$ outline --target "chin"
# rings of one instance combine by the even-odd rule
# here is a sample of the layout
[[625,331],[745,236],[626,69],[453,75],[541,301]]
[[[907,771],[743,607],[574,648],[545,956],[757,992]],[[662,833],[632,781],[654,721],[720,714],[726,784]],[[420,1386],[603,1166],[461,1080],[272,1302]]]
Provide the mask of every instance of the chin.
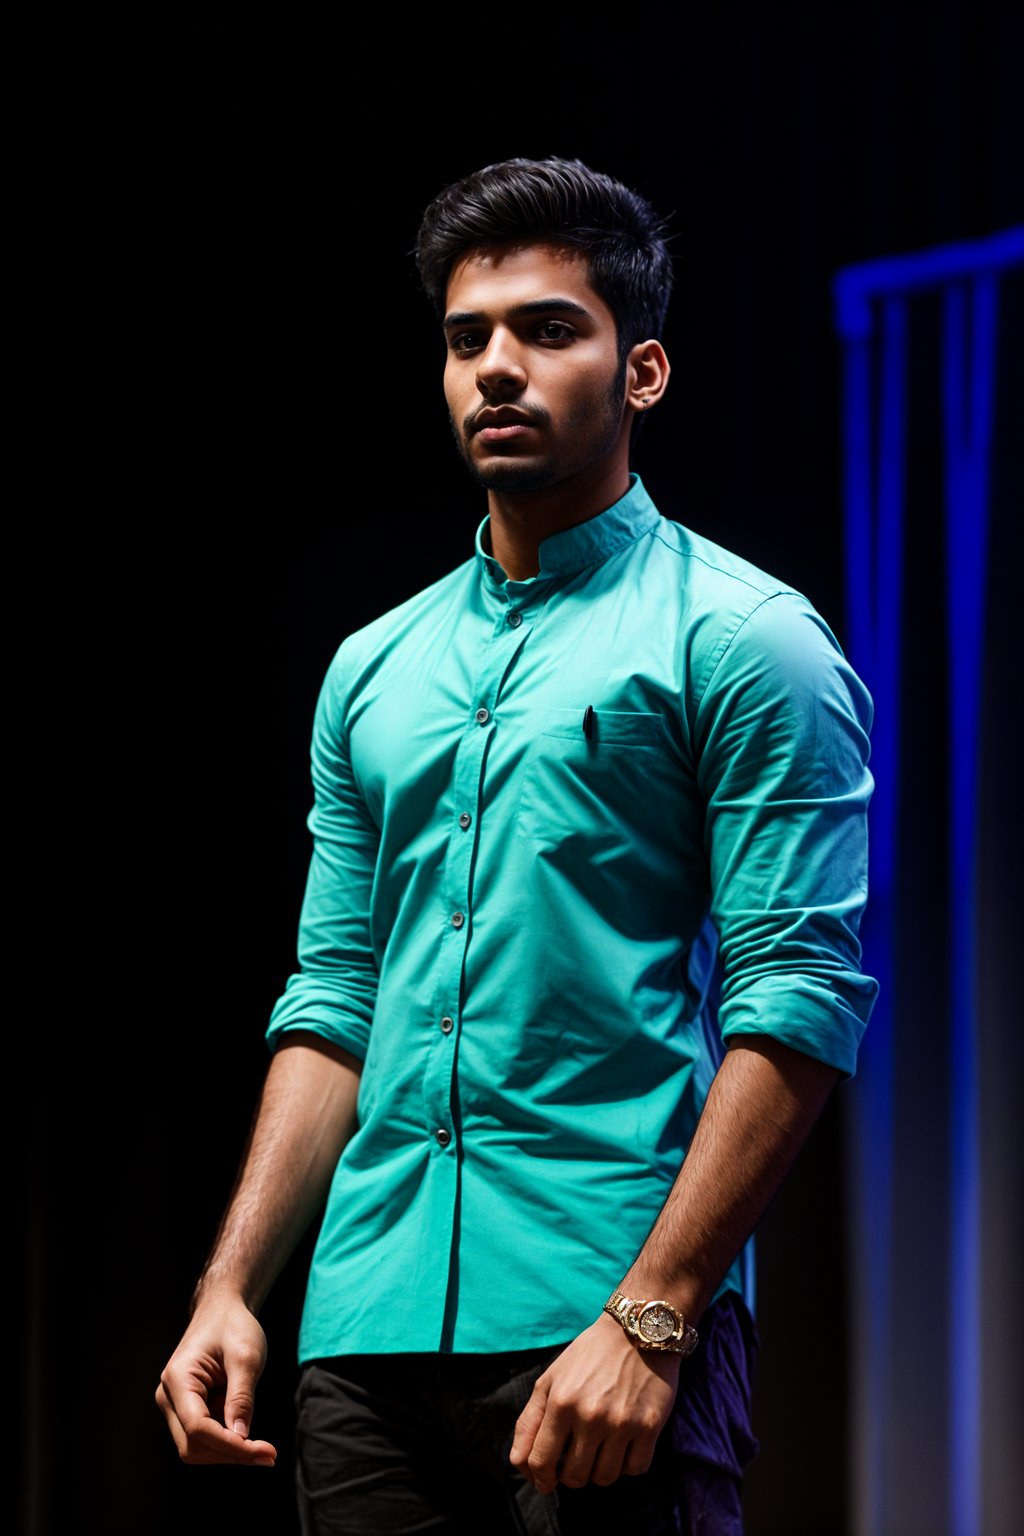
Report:
[[507,459],[495,459],[482,463],[477,463],[464,456],[471,475],[478,484],[486,489],[501,492],[524,492],[544,489],[556,483],[559,477],[551,463],[524,462]]
[[473,474],[479,485],[489,490],[508,493],[534,491],[546,488],[556,482],[556,477],[548,470],[524,468],[516,472],[505,466],[496,466],[488,469],[474,469]]

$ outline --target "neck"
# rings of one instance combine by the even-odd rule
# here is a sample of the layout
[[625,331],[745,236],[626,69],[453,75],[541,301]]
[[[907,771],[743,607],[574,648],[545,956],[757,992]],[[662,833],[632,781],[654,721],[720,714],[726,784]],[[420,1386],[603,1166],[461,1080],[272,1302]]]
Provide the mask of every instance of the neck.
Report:
[[549,536],[589,520],[617,502],[629,490],[629,470],[624,462],[615,466],[603,465],[596,467],[584,480],[523,493],[488,491],[489,531],[492,554],[511,580],[525,580],[539,572],[539,545]]

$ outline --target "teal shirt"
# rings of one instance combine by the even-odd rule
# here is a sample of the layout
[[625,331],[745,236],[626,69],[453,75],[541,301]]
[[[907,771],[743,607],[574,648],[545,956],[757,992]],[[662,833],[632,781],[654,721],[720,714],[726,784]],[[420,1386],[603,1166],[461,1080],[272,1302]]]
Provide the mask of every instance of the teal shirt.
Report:
[[[513,582],[488,552],[485,518],[471,560],[342,641],[323,682],[312,733],[312,854],[299,931],[298,964],[273,1009],[266,1036],[272,1049],[287,1030],[313,1030],[363,1059],[357,1129],[337,1165],[314,1250],[299,1337],[300,1360],[340,1353],[520,1349],[565,1341],[590,1324],[641,1248],[679,1170],[728,1035],[768,1034],[851,1075],[877,987],[860,969],[859,922],[866,898],[871,700],[823,619],[803,596],[658,512],[635,473],[626,496],[598,516],[543,541],[537,577]],[[720,1286],[750,1292],[749,1248]]]

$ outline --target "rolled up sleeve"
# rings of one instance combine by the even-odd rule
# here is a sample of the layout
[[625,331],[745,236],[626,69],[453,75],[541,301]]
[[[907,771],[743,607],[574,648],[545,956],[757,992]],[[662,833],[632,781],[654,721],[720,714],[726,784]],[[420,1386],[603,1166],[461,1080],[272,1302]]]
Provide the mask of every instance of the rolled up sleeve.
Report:
[[360,1058],[365,1058],[378,989],[378,968],[372,944],[370,906],[380,838],[353,776],[345,723],[344,646],[327,672],[316,706],[311,745],[313,804],[308,820],[313,845],[299,924],[296,972],[290,976],[271,1013],[266,1036],[272,1050],[285,1032],[300,1030],[316,1032]]
[[872,701],[825,622],[803,598],[784,591],[762,601],[726,638],[697,710],[698,780],[706,808],[705,834],[711,881],[711,916],[719,936],[722,976],[719,1026],[723,1039],[736,1034],[767,1034],[852,1076],[878,984],[862,972],[859,929],[868,894],[868,808],[874,783],[868,767]]

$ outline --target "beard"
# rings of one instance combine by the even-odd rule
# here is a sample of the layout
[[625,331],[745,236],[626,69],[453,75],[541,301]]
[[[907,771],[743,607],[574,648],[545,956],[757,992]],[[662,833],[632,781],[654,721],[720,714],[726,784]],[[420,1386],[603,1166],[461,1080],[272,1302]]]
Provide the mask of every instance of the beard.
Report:
[[[561,456],[527,460],[496,457],[481,465],[473,461],[467,446],[469,429],[465,422],[461,432],[449,412],[449,423],[459,455],[474,481],[484,489],[500,492],[532,492],[553,486],[586,468],[610,452],[617,440],[621,425],[621,413],[625,392],[625,361],[623,357],[606,394],[578,409],[568,422],[567,441],[578,443],[578,452],[567,451]],[[550,425],[550,413],[542,409],[521,406],[541,425]]]

